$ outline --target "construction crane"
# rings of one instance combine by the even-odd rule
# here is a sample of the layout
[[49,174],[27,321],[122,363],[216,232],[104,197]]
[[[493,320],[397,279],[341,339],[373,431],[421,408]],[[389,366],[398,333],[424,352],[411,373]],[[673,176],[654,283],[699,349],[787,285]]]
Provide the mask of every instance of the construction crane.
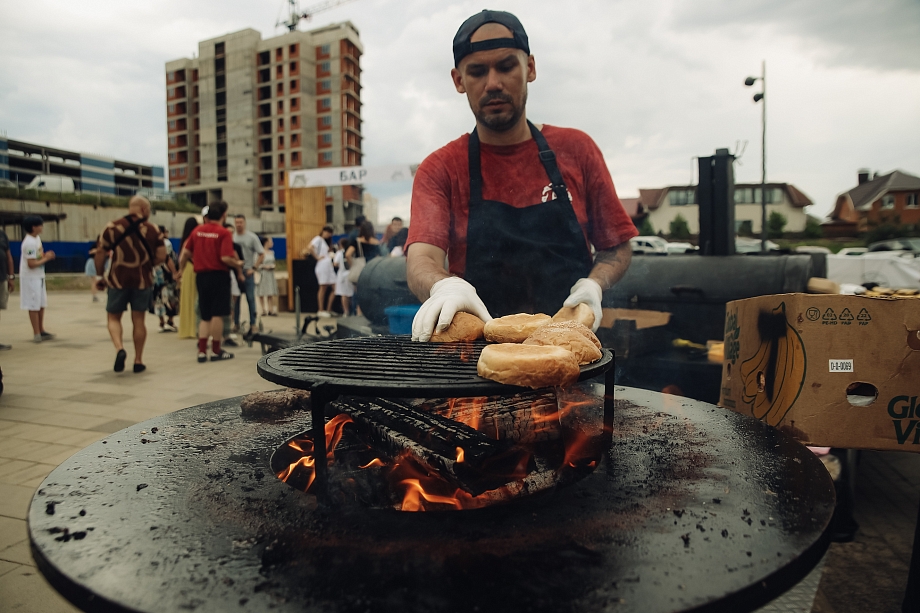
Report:
[[329,0],[313,5],[302,11],[300,9],[298,0],[288,0],[289,8],[289,15],[287,21],[278,20],[275,27],[286,26],[292,32],[296,30],[298,23],[302,20],[309,20],[317,13],[328,10],[354,0]]

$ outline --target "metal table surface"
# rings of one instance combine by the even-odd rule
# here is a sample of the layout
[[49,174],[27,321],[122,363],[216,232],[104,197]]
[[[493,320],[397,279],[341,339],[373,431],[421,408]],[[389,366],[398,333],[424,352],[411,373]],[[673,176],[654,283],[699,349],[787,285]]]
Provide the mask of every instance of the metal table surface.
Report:
[[177,411],[120,431],[74,455],[49,475],[34,496],[28,516],[32,550],[41,572],[64,596],[86,611],[426,611],[633,611],[647,613],[682,611],[751,611],[780,594],[809,573],[828,547],[827,530],[834,506],[833,484],[822,464],[803,446],[758,421],[700,402],[617,386],[614,444],[599,469],[575,485],[511,504],[477,511],[410,513],[361,509],[331,510],[277,480],[268,466],[272,452],[289,438],[311,428],[309,410],[276,420],[244,418],[236,398]]

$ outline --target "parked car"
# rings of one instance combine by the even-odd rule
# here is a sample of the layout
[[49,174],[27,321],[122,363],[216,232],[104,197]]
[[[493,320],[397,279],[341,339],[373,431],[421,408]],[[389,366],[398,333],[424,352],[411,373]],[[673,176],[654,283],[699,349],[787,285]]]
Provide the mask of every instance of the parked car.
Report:
[[647,254],[664,255],[668,253],[668,242],[663,238],[656,236],[639,236],[630,239],[631,246],[634,254]]
[[868,249],[864,247],[848,247],[840,250],[836,255],[849,256],[861,256],[866,253]]
[[802,245],[795,248],[795,253],[817,253],[832,254],[832,252],[829,248],[821,246],[816,246]]
[[667,254],[681,254],[692,253],[698,250],[699,248],[687,242],[667,242]]
[[75,185],[73,179],[69,177],[57,175],[36,175],[25,189],[32,189],[44,191],[66,193],[75,193]]
[[17,184],[14,182],[8,179],[4,179],[0,178],[0,187],[7,188],[16,188]]
[[[761,250],[761,240],[747,237],[736,237],[736,253],[742,254],[755,253],[759,253]],[[768,240],[766,244],[768,251],[775,251],[779,250],[779,245],[773,242]]]
[[875,242],[868,246],[868,252],[889,251],[911,251],[916,253],[920,253],[920,238],[916,238],[904,237]]

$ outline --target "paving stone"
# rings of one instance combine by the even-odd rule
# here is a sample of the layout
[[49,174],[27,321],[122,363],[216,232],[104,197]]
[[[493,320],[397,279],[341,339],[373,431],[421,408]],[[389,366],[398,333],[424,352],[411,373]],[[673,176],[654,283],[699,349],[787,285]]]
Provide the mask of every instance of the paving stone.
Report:
[[36,568],[23,566],[0,576],[0,599],[3,603],[3,610],[10,613],[80,613],[77,609],[62,597],[49,585]]
[[14,544],[28,540],[26,521],[22,519],[18,519],[0,516],[0,551],[4,550]]
[[26,519],[28,514],[29,505],[35,490],[30,487],[0,483],[0,516],[3,516],[18,519]]
[[21,565],[3,560],[0,560],[0,576],[12,571],[20,567]]
[[24,539],[0,551],[0,560],[27,566],[36,566],[31,552],[29,539]]
[[81,392],[65,398],[62,400],[88,403],[92,404],[115,405],[134,399],[133,395],[121,394],[116,394],[97,392]]

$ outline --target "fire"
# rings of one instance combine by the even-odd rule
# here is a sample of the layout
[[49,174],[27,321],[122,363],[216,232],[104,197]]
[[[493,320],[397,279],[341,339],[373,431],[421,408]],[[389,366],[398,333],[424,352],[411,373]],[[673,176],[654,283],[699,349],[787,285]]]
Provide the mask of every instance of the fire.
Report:
[[372,467],[384,467],[388,465],[380,459],[376,458],[364,466],[359,466],[360,469],[366,469]]
[[420,511],[425,510],[421,503],[421,499],[434,504],[444,504],[452,506],[456,509],[463,509],[462,505],[460,501],[457,497],[440,496],[428,493],[422,486],[418,479],[409,479],[399,482],[407,487],[406,493],[402,503],[401,510],[406,511]]
[[[309,439],[294,439],[288,443],[288,446],[304,455],[276,475],[281,481],[286,482],[299,466],[309,471],[307,486],[304,491],[308,491],[315,478],[315,460],[313,455],[314,449],[313,441]],[[345,414],[339,414],[324,425],[324,432],[326,443],[326,454],[327,462],[333,462],[335,448],[342,439],[344,424],[353,422],[352,418]]]
[[457,463],[462,463],[464,460],[464,451],[461,447],[457,447],[456,449],[457,453],[456,460]]
[[474,429],[478,430],[482,419],[482,407],[487,402],[487,397],[469,397],[465,398],[451,398],[448,402],[448,411],[446,417],[467,425]]

